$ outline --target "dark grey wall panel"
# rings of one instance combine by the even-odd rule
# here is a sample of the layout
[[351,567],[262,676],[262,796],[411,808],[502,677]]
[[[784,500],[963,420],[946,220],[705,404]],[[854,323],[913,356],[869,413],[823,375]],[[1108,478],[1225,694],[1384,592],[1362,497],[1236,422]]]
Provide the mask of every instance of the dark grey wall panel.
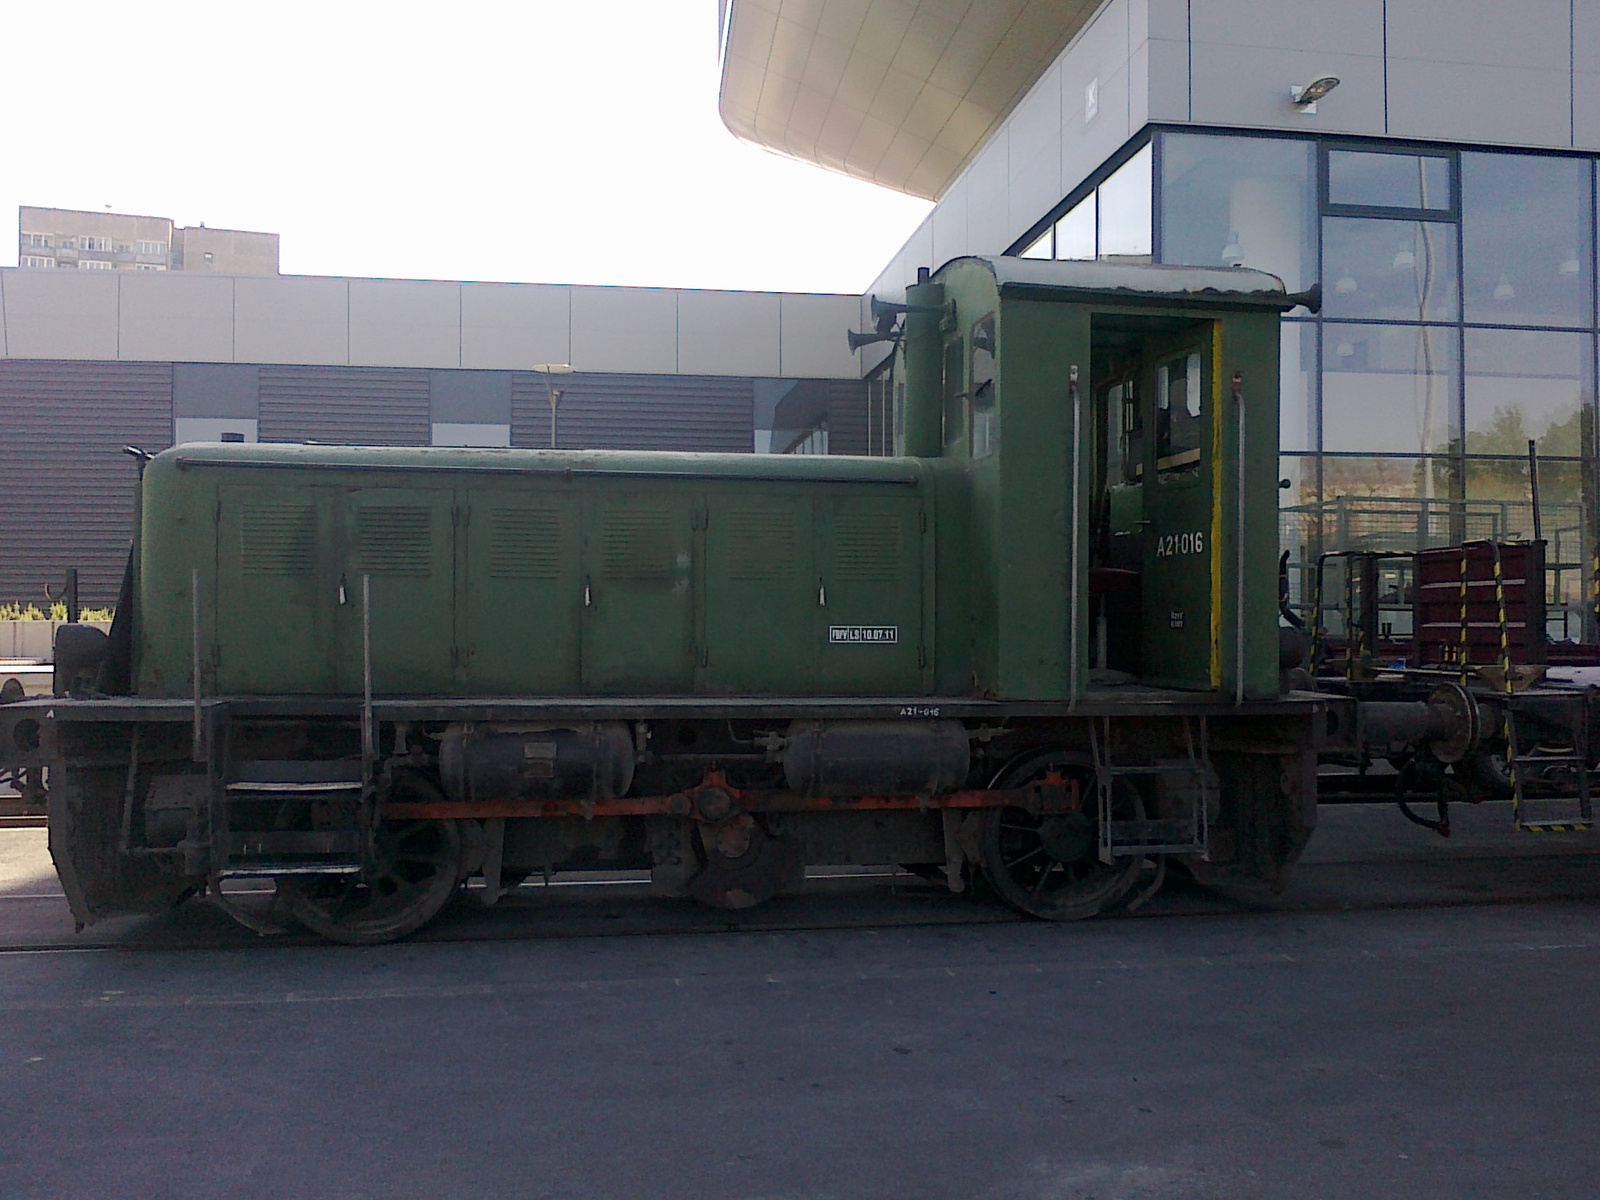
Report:
[[260,441],[311,441],[342,445],[428,445],[431,437],[429,373],[425,370],[383,368],[261,366],[259,436]]
[[174,363],[173,368],[173,416],[180,418],[258,419],[260,367],[252,364]]
[[[753,449],[753,387],[749,378],[581,373],[554,379],[563,394],[558,407],[558,444],[563,449],[590,448],[749,452]],[[548,448],[550,444],[550,414],[543,375],[521,372],[513,376],[512,443],[516,447]]]
[[67,567],[79,567],[82,602],[105,606],[115,601],[132,533],[137,463],[121,451],[129,443],[153,452],[168,447],[172,434],[172,368],[170,364],[0,360],[0,602],[43,602],[43,587],[59,585]]
[[431,420],[436,423],[475,423],[504,425],[510,422],[511,390],[511,373],[502,371],[436,369],[429,372],[431,400]]
[[866,383],[856,380],[807,379],[797,381],[777,405],[775,410],[772,446],[774,452],[787,453],[825,420],[829,433],[828,442],[829,454],[868,454]]

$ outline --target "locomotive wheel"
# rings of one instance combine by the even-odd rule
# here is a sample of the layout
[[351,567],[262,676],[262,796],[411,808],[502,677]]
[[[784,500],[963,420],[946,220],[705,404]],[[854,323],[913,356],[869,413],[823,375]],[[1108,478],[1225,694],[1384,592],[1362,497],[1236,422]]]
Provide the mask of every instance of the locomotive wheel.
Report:
[[384,823],[377,832],[378,866],[370,883],[353,874],[341,876],[287,876],[277,879],[278,896],[293,917],[315,933],[334,941],[355,945],[373,945],[398,940],[416,931],[434,917],[452,897],[459,881],[462,858],[461,832],[453,819]]
[[[981,839],[983,873],[991,886],[1014,908],[1041,919],[1063,921],[1091,917],[1120,902],[1138,880],[1143,862],[1137,855],[1104,864],[1098,859],[1098,814],[1092,773],[1077,763],[1055,757],[1030,760],[1004,776],[1004,786],[1017,787],[1052,770],[1078,777],[1084,807],[1076,812],[1039,816],[1017,808],[990,809],[984,815]],[[1142,804],[1136,790],[1120,778],[1114,784],[1114,805],[1118,816],[1133,819],[1142,815]]]

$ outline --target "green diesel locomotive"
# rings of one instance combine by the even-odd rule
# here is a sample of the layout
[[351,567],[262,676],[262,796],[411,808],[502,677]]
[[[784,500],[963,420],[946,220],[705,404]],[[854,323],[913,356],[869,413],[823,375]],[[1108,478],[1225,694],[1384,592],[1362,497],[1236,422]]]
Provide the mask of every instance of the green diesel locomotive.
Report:
[[1152,888],[1170,858],[1199,875],[1283,880],[1315,824],[1316,741],[1326,702],[1281,687],[1276,558],[1279,314],[1304,301],[1261,272],[963,257],[918,282],[900,305],[874,304],[878,339],[892,343],[897,457],[874,458],[257,445],[184,445],[155,456],[142,472],[135,546],[111,635],[70,629],[58,648],[56,699],[0,707],[3,744],[50,765],[49,843],[77,921],[161,909],[240,874],[274,878],[283,910],[330,938],[363,943],[401,937],[428,921],[470,877],[487,901],[536,871],[649,869],[655,890],[737,909],[802,886],[808,866],[899,863],[964,890],[977,870],[1008,903],[1044,919],[1086,917]]

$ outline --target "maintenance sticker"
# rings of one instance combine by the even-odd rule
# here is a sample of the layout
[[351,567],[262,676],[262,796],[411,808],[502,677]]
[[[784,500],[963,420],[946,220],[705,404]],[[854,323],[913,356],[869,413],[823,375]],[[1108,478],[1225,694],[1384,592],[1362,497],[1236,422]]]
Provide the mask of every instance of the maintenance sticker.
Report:
[[898,640],[898,626],[831,626],[829,632],[829,644],[844,644],[849,643],[896,644]]

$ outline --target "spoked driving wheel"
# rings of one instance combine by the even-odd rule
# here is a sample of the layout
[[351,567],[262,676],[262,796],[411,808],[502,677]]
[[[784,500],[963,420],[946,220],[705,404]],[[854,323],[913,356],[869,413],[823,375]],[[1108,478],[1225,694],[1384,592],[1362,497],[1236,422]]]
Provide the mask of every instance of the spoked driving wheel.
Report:
[[369,882],[356,875],[279,877],[277,885],[279,896],[295,919],[322,936],[345,944],[372,945],[400,939],[422,927],[444,907],[455,891],[460,876],[462,846],[459,828],[454,820],[386,821],[377,832],[378,866]]
[[[1066,813],[1038,815],[1016,808],[991,809],[985,813],[982,834],[982,865],[985,877],[1007,903],[1027,914],[1047,920],[1075,920],[1097,915],[1123,898],[1138,880],[1142,865],[1139,857],[1118,858],[1108,865],[1098,860],[1098,805],[1092,769],[1066,758],[1047,756],[1026,761],[995,782],[997,787],[1018,787],[1053,771],[1078,780],[1080,808]],[[1113,816],[1119,819],[1140,819],[1143,811],[1139,795],[1126,780],[1117,779],[1113,791]]]

